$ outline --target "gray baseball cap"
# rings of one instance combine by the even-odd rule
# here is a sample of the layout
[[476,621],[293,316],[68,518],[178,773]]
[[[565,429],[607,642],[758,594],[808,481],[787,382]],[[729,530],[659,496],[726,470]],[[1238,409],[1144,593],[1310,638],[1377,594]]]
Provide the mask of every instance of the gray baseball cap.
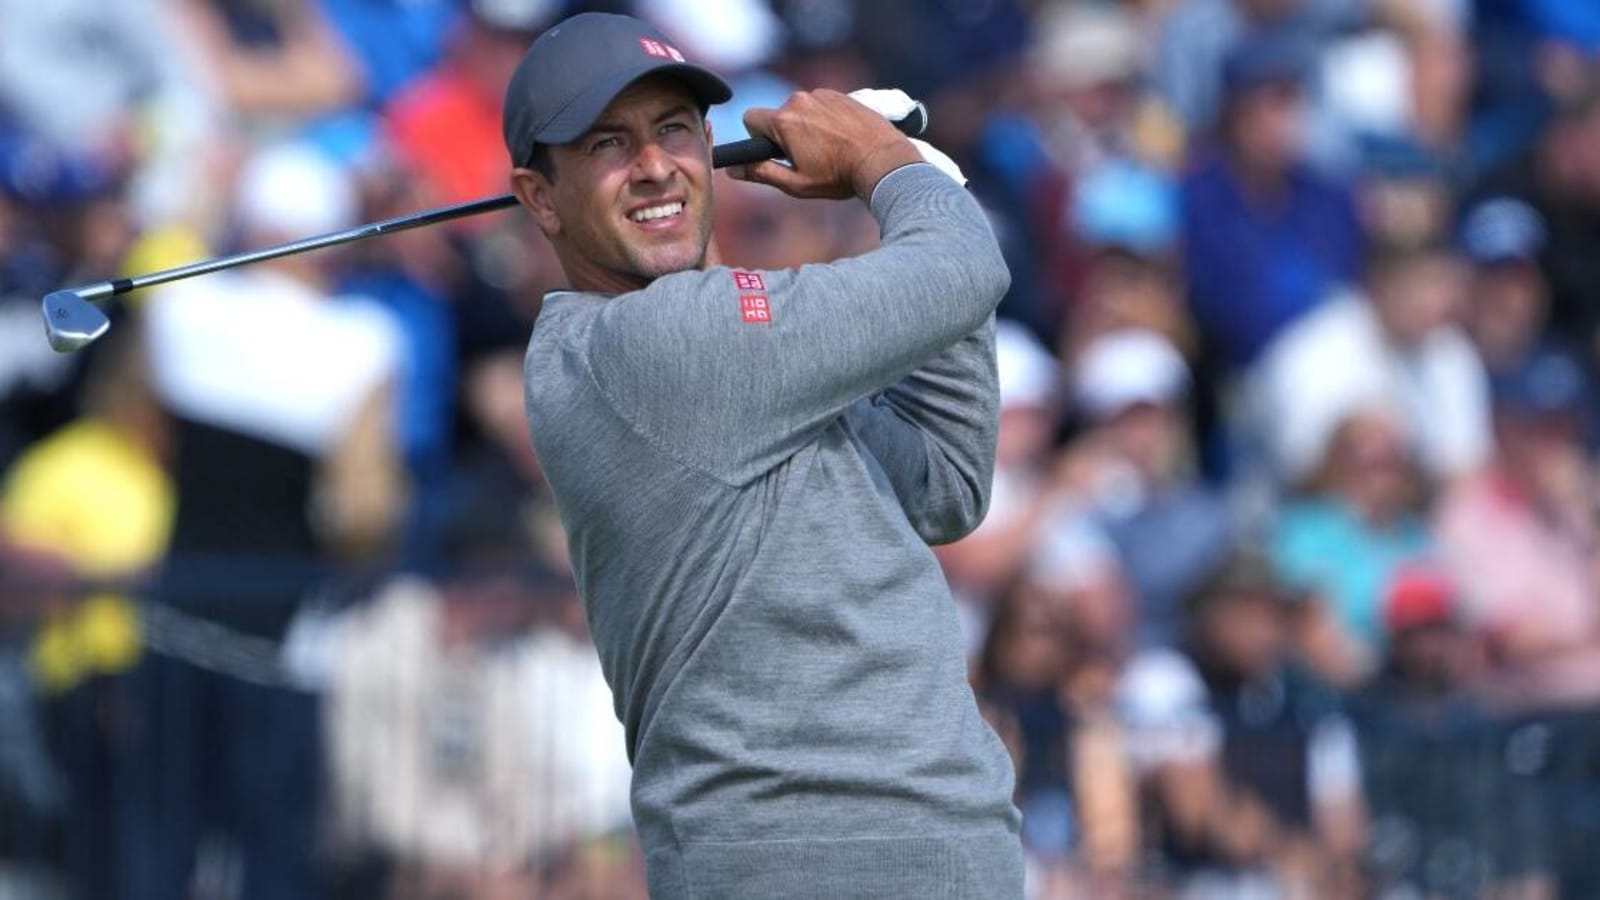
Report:
[[535,40],[519,64],[508,86],[503,109],[503,132],[510,156],[517,165],[527,164],[535,144],[565,144],[585,134],[608,105],[625,88],[646,74],[661,73],[679,78],[706,107],[728,101],[733,92],[718,75],[689,61],[659,30],[636,18],[617,14],[582,13],[554,25]]

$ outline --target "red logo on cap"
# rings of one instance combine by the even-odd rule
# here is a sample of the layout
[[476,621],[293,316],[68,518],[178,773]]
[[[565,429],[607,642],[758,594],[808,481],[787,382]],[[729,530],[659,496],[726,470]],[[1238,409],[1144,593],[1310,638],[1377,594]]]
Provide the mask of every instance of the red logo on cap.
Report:
[[772,320],[770,307],[767,296],[761,295],[745,295],[740,298],[741,305],[742,321],[746,324],[770,324]]
[[734,271],[733,275],[738,291],[749,291],[762,292],[766,290],[763,278],[760,273],[744,271]]
[[679,50],[671,45],[648,38],[640,38],[639,42],[643,50],[649,55],[660,58],[669,59],[679,63],[685,62],[685,58]]

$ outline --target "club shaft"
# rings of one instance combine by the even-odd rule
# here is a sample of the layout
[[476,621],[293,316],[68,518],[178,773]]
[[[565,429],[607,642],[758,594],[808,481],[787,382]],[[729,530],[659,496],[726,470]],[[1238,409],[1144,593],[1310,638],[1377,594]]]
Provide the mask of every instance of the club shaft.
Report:
[[[175,281],[306,252],[314,251],[375,237],[504,209],[517,205],[515,195],[506,194],[389,218],[348,229],[130,277],[106,280],[70,289],[82,299],[93,301]],[[713,166],[717,168],[746,164],[782,156],[782,149],[766,138],[752,138],[713,147]],[[895,123],[901,130],[914,135],[922,130],[927,118],[920,108],[917,114]]]
[[72,290],[84,299],[96,300],[174,281],[361,240],[516,206],[516,198],[510,193],[386,219],[344,230],[141,275],[99,282]]

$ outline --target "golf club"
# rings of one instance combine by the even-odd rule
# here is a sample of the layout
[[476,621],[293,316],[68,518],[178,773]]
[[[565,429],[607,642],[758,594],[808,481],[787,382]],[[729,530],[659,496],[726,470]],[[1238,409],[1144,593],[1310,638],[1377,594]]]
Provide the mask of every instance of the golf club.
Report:
[[[135,276],[101,281],[79,287],[57,290],[43,297],[42,312],[47,339],[54,350],[64,353],[80,350],[103,335],[109,328],[109,319],[94,302],[148,287],[305,252],[317,250],[516,206],[518,201],[511,193],[385,219],[344,230]],[[713,167],[721,168],[783,157],[783,150],[767,138],[750,138],[713,147]],[[891,122],[903,133],[915,137],[926,129],[928,116],[921,102],[902,118]]]

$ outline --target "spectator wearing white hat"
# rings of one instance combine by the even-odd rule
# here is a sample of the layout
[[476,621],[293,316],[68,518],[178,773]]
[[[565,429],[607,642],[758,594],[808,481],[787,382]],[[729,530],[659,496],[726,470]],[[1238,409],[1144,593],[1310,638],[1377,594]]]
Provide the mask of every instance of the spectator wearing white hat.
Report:
[[[326,256],[300,255],[164,289],[150,300],[144,331],[157,397],[173,421],[173,470],[177,500],[169,553],[156,593],[163,603],[204,626],[206,668],[174,656],[150,654],[134,673],[124,822],[139,823],[119,836],[122,897],[133,900],[186,896],[198,840],[213,829],[236,838],[243,860],[245,896],[318,897],[315,850],[321,764],[315,696],[215,662],[240,658],[242,648],[282,643],[304,597],[325,577],[331,560],[368,554],[384,546],[402,499],[390,427],[390,387],[399,364],[398,334],[383,313],[357,302],[334,302]],[[357,211],[350,177],[324,156],[298,145],[278,145],[261,151],[243,166],[235,194],[237,225],[247,248],[350,226]]]
[[1087,345],[1073,369],[1074,398],[1089,427],[1070,452],[1081,462],[1079,483],[1094,519],[1111,542],[1134,593],[1136,607],[1135,640],[1142,646],[1170,645],[1181,633],[1182,601],[1226,557],[1235,529],[1222,499],[1195,477],[1187,407],[1192,384],[1187,364],[1167,339],[1149,331],[1127,329],[1106,334]]

